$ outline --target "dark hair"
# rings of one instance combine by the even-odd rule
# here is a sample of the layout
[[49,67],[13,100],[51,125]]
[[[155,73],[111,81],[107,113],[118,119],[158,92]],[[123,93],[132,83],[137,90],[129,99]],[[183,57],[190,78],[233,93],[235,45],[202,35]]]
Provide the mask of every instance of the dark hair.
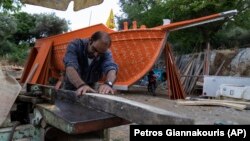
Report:
[[98,31],[93,34],[92,35],[90,38],[91,41],[93,42],[98,40],[103,39],[103,42],[104,40],[107,44],[111,45],[111,38],[108,33],[102,31]]
[[155,74],[153,73],[155,72],[151,70],[149,73],[151,75]]

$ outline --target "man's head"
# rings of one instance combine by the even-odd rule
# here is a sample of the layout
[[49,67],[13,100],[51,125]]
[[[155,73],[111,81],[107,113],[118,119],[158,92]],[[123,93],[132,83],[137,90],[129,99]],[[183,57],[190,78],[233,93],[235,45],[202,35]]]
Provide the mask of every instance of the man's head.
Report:
[[154,75],[154,71],[152,69],[149,73],[150,75]]
[[90,58],[94,58],[102,55],[110,48],[111,44],[111,39],[108,33],[101,31],[97,31],[99,32],[96,32],[91,36],[88,48],[88,57]]

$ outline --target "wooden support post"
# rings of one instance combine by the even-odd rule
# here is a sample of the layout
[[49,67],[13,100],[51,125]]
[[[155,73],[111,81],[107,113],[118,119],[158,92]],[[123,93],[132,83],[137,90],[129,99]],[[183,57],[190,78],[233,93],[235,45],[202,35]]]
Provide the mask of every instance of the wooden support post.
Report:
[[26,78],[25,82],[22,87],[22,91],[26,89],[27,83],[31,81],[32,78],[38,67],[38,63],[36,63],[32,68],[29,74],[28,75],[27,80]]

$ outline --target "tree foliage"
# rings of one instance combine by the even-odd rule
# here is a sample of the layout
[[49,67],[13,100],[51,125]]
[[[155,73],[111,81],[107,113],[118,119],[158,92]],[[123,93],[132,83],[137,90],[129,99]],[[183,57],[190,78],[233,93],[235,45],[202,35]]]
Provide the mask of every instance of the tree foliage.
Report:
[[[139,26],[140,25],[145,25],[148,27],[153,27],[162,23],[162,19],[163,19],[165,15],[165,14],[162,12],[166,10],[164,2],[163,2],[160,0],[120,0],[120,5],[124,13],[125,14],[119,17],[118,18],[119,25],[123,23],[119,22],[120,21],[124,19],[127,20],[125,19],[132,21],[136,20]],[[122,27],[122,25],[118,26],[121,27]]]
[[237,8],[239,10],[239,14],[234,18],[234,22],[231,22],[224,26],[222,30],[217,33],[213,38],[212,36],[212,41],[218,46],[225,47],[229,46],[234,47],[246,47],[250,45],[250,39],[249,41],[250,35],[250,23],[249,25],[250,19],[250,7],[249,9],[250,4],[250,0],[240,0],[242,1],[238,1]]
[[54,35],[66,32],[69,30],[68,22],[64,19],[58,17],[53,13],[46,13],[36,14],[32,15],[24,12],[18,12],[20,13],[15,13],[14,16],[16,20],[17,26],[17,32],[15,32],[14,37],[15,39],[13,40],[17,43],[21,41],[23,42],[27,42],[31,43],[34,38],[37,39]]
[[55,13],[47,14],[48,13],[43,13],[41,14],[36,14],[34,15],[35,19],[35,27],[34,27],[32,32],[33,32],[36,38],[48,37],[49,36],[58,34],[66,32],[69,30],[68,24],[70,23],[64,19],[62,19],[56,16]]
[[164,19],[169,19],[174,22],[196,18],[216,13],[218,13],[234,9],[237,9],[239,12],[237,16],[230,20],[228,19],[223,21],[211,23],[187,29],[176,31],[171,33],[169,39],[174,45],[174,49],[182,53],[187,53],[195,50],[199,51],[204,49],[204,45],[208,42],[213,43],[213,47],[215,48],[227,43],[228,38],[225,37],[231,37],[231,39],[239,40],[240,36],[235,35],[236,32],[241,34],[246,38],[248,34],[250,18],[249,11],[249,0],[183,0],[135,0],[120,0],[120,5],[122,8],[122,10],[125,14],[119,17],[118,18],[118,22],[127,19],[131,20],[136,20],[139,25],[145,24],[148,27],[153,27],[157,26],[162,25]]
[[54,13],[50,14],[37,14],[33,15],[23,12],[18,12],[11,14],[7,12],[0,12],[0,57],[3,56],[12,61],[20,63],[23,63],[25,58],[27,55],[29,47],[33,46],[35,39],[46,37],[66,32],[69,30],[68,24],[70,24],[64,19],[62,19],[56,16]]
[[11,12],[9,11],[15,12],[19,11],[22,5],[20,1],[18,0],[0,0],[0,13],[1,11],[4,12]]
[[20,42],[26,42],[30,43],[32,39],[33,37],[34,39],[34,33],[32,32],[35,27],[36,20],[35,16],[32,15],[25,12],[18,12],[20,13],[15,13],[13,16],[15,17],[17,25],[17,31],[14,33],[13,38],[15,43],[18,44]]
[[16,31],[17,26],[15,21],[14,17],[9,14],[0,13],[0,55],[2,55],[6,53],[6,52],[10,52],[12,51],[14,47],[12,42],[9,41],[9,40]]

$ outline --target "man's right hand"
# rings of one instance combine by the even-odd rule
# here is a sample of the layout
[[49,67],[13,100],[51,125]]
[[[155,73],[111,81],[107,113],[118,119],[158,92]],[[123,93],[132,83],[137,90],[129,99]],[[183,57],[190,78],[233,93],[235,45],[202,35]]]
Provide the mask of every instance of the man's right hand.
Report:
[[77,92],[77,96],[80,96],[86,93],[87,92],[95,92],[93,93],[97,92],[89,86],[88,85],[85,85],[81,86],[81,87],[77,89],[76,94]]

